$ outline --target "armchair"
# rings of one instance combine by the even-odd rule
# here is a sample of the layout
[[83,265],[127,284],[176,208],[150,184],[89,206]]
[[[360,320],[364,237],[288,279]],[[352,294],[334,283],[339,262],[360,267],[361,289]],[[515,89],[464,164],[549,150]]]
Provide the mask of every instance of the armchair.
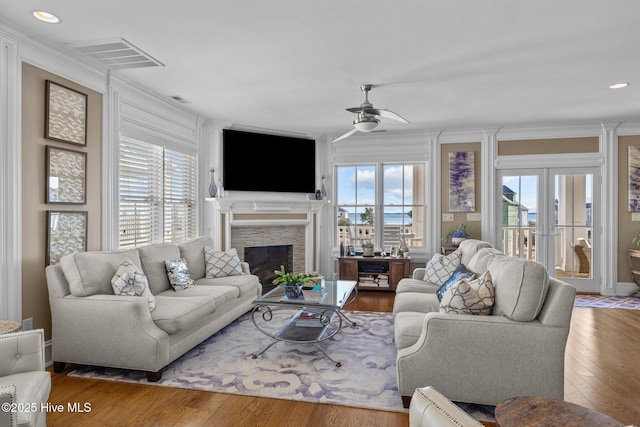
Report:
[[44,333],[42,329],[0,335],[0,402],[13,404],[14,409],[29,409],[17,411],[0,411],[0,426],[28,426],[39,427],[46,426],[46,413],[43,409],[42,404],[46,404],[51,388],[51,380],[50,373],[45,371],[44,348]]

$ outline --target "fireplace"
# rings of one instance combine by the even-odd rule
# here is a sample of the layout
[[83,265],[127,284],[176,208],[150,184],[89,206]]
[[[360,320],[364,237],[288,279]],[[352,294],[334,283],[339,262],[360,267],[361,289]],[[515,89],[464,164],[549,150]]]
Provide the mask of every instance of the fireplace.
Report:
[[268,246],[256,246],[244,248],[244,261],[250,264],[251,273],[259,277],[263,287],[263,294],[274,288],[272,283],[276,276],[274,270],[279,269],[281,265],[284,265],[286,271],[289,272],[293,270],[293,245],[272,245]]

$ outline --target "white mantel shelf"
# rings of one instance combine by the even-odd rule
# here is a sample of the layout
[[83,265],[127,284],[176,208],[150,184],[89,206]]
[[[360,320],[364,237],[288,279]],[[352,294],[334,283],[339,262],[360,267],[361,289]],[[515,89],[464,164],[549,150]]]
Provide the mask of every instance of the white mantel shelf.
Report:
[[251,199],[229,198],[206,198],[205,201],[213,205],[213,208],[225,213],[227,212],[248,213],[280,213],[284,212],[289,213],[318,212],[321,208],[329,202],[326,200],[292,199],[281,198],[283,199]]

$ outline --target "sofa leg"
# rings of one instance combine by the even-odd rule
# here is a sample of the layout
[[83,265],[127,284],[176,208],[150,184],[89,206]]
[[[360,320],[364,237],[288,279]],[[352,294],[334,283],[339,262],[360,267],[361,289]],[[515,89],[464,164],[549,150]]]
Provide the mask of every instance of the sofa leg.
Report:
[[161,369],[155,372],[146,372],[147,381],[150,382],[156,382],[160,380],[162,376],[163,372],[163,368],[161,368]]
[[54,361],[53,364],[53,371],[56,373],[61,373],[64,369],[66,365],[66,362],[58,362]]
[[402,396],[401,395],[404,408],[409,408],[412,397],[413,396]]

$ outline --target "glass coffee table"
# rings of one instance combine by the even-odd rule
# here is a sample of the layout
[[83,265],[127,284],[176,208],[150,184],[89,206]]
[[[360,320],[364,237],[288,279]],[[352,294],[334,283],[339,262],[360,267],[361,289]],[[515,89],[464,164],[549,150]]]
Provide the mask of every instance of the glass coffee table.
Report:
[[277,287],[263,295],[254,302],[255,306],[252,312],[252,320],[257,329],[275,340],[259,352],[252,355],[254,359],[261,355],[278,342],[301,343],[313,345],[338,367],[342,364],[333,359],[319,346],[320,342],[327,340],[334,336],[342,329],[344,320],[352,326],[358,326],[342,312],[343,308],[355,301],[357,294],[356,281],[338,280],[336,281],[324,281],[324,289],[320,290],[303,289],[304,297],[292,299],[286,296],[283,287]]

